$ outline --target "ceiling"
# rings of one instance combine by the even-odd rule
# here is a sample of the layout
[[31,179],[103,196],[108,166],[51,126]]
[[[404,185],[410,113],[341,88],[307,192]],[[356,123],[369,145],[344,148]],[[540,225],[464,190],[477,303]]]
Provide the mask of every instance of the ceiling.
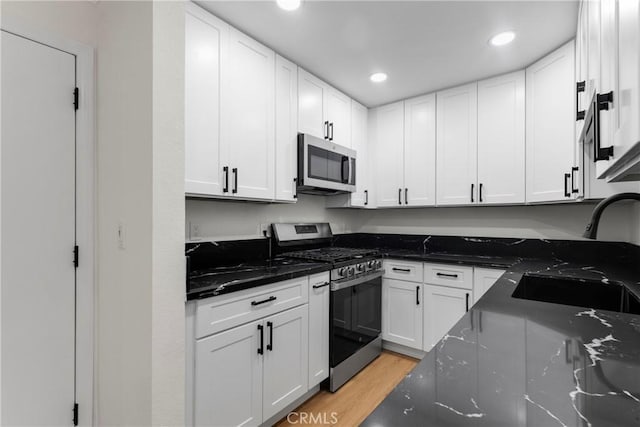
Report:
[[[197,3],[240,30],[253,37],[365,105],[371,107],[523,68],[575,36],[578,7],[577,1],[359,1],[320,1],[304,0],[300,8],[292,13],[281,10],[274,1],[234,1],[204,0]],[[491,36],[504,30],[514,30],[518,36],[512,44],[501,47],[492,46],[487,42]],[[387,82],[375,84],[369,80],[370,73],[384,71],[389,75]]]

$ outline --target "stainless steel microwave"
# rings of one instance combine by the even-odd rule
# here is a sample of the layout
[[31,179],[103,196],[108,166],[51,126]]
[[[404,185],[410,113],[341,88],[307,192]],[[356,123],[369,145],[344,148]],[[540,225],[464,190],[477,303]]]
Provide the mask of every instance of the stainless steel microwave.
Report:
[[356,152],[346,147],[306,134],[298,134],[298,168],[297,189],[299,193],[327,195],[353,192],[356,191]]

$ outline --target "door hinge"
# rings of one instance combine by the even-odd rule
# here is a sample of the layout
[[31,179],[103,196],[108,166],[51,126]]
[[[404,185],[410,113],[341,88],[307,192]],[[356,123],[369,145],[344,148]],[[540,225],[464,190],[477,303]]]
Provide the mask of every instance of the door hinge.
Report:
[[78,403],[74,403],[73,408],[73,424],[74,426],[78,426],[79,416],[79,407]]
[[74,90],[73,94],[74,100],[74,106],[75,110],[78,110],[79,108],[79,88],[76,87]]
[[73,261],[75,268],[78,268],[79,264],[79,248],[76,244],[76,246],[74,246],[73,255],[74,253]]

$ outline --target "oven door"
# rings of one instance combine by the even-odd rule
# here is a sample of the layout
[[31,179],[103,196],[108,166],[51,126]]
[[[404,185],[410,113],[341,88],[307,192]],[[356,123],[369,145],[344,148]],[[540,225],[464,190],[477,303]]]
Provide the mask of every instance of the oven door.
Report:
[[305,134],[299,134],[299,151],[298,158],[299,186],[302,190],[307,189],[319,189],[337,192],[353,192],[356,188],[355,176],[356,160],[356,154],[354,150]]
[[381,332],[381,312],[382,272],[355,279],[340,283],[332,282],[330,296],[330,311],[331,315],[330,334],[330,367],[335,367],[379,336]]

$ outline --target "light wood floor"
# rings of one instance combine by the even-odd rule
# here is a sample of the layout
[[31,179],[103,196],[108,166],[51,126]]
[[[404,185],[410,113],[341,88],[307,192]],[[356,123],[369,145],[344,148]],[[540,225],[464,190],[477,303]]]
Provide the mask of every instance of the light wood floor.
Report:
[[[347,427],[358,426],[384,399],[393,389],[415,366],[419,361],[410,357],[391,352],[384,351],[380,356],[336,392],[332,393],[322,390],[295,410],[299,414],[291,417],[292,424],[288,422],[286,417],[277,423],[276,427],[295,426],[326,426],[330,424]],[[300,417],[302,413],[312,414],[319,423],[309,423],[310,417],[304,423]],[[332,423],[332,412],[337,418],[337,423]]]

